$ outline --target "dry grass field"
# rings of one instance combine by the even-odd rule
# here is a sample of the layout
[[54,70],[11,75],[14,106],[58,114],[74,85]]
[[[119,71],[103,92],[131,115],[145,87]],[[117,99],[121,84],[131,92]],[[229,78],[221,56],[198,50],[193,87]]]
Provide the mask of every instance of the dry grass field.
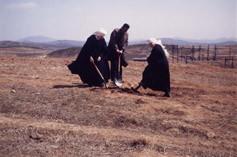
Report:
[[237,156],[237,74],[237,68],[223,68],[211,65],[206,62],[197,62],[193,64],[177,63],[170,62],[171,88],[171,98],[164,98],[162,92],[140,89],[135,93],[130,88],[136,87],[142,76],[143,71],[147,63],[130,61],[128,67],[124,69],[124,83],[122,87],[116,87],[109,81],[108,88],[90,87],[80,81],[79,77],[71,74],[66,65],[72,62],[73,58],[38,58],[20,57],[1,54],[0,59],[0,156],[87,156],[92,157],[96,156],[111,157],[177,157],[207,156],[224,157],[232,157]]
[[27,47],[8,47],[4,48],[0,48],[0,55],[9,55],[13,56],[11,55],[17,56],[30,57],[43,56],[51,52],[53,50],[48,50],[39,48]]

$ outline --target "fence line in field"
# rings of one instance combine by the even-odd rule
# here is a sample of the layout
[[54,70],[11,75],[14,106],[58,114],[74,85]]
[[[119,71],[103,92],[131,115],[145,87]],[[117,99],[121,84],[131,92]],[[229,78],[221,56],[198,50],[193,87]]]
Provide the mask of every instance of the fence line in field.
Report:
[[205,47],[202,47],[201,45],[194,47],[196,46],[188,47],[181,47],[177,45],[166,45],[167,49],[171,52],[172,62],[185,62],[187,65],[189,62],[198,61],[210,61],[223,63],[224,67],[228,67],[235,68],[235,61],[237,56],[236,51],[237,46],[220,46],[218,48],[215,44],[214,47],[210,47],[209,45]]

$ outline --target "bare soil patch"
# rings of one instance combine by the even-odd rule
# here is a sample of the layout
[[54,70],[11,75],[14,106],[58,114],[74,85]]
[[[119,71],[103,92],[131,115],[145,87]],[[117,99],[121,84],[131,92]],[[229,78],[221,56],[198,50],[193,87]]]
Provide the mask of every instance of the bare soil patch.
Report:
[[237,108],[236,104],[237,82],[236,68],[232,69],[227,69],[209,65],[204,62],[197,64],[170,63],[171,83],[171,98],[164,98],[162,92],[154,91],[140,88],[137,93],[130,89],[136,86],[141,79],[143,71],[147,63],[130,61],[128,67],[124,69],[124,85],[119,89],[109,82],[109,88],[90,87],[82,83],[78,76],[71,74],[66,65],[72,62],[73,58],[30,58],[0,55],[0,156],[114,156],[133,157],[162,156],[237,156]]

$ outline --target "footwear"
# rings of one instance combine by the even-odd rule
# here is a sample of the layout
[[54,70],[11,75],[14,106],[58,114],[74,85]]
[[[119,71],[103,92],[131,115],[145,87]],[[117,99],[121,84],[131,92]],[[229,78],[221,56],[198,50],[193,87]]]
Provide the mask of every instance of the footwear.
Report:
[[134,89],[133,87],[132,90],[135,91],[136,91],[142,86],[139,82],[139,85]]
[[162,96],[165,97],[170,97],[170,96],[169,92],[167,92]]
[[98,86],[100,87],[104,87],[105,86],[104,83],[102,83]]
[[122,66],[127,67],[128,66],[128,62],[124,60],[121,61]]
[[147,85],[141,82],[138,84],[141,86],[145,89],[147,89]]
[[128,63],[126,62],[124,62],[123,61],[122,66],[127,67],[128,65]]

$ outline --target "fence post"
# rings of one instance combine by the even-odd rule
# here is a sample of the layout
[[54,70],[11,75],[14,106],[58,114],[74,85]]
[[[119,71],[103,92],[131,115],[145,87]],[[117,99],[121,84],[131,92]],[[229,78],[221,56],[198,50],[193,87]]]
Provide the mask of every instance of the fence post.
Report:
[[176,46],[172,45],[172,54],[173,58],[172,56],[172,61],[174,64],[174,53],[175,47]]
[[195,49],[193,44],[191,51],[192,53],[192,60],[193,62],[194,58]]
[[217,50],[216,44],[214,48],[214,54],[213,59],[215,62],[216,58]]
[[198,59],[200,62],[201,58],[201,45],[199,45],[199,50],[198,48],[199,52]]
[[179,50],[179,46],[177,46],[177,64],[178,62]]
[[207,53],[207,59],[209,62],[209,46],[208,44]]
[[227,60],[225,56],[225,68],[226,66],[226,61],[227,63],[226,59]]
[[232,68],[234,68],[234,57],[232,55]]
[[229,57],[230,59],[232,49],[230,45],[229,53]]
[[188,62],[187,52],[187,50],[186,52],[185,61],[187,65]]

